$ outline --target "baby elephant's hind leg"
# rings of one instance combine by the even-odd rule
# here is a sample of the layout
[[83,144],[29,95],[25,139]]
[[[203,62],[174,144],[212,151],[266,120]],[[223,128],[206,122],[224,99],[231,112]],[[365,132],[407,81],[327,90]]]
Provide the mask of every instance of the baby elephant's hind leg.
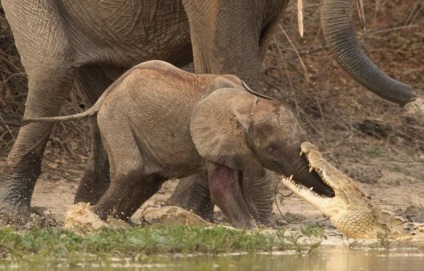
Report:
[[[131,159],[122,158],[119,160],[111,159],[111,161],[117,161],[117,165],[115,165],[115,169],[111,179],[111,184],[100,199],[93,207],[93,212],[97,214],[100,218],[104,220],[109,216],[113,216],[124,220],[128,220],[132,214],[127,208],[122,209],[122,206],[128,206],[130,201],[135,200],[130,197],[134,196],[134,191],[139,191],[145,188],[142,181],[143,171],[142,160],[131,155]],[[139,206],[142,204],[141,199],[136,199],[138,202],[132,202],[132,206],[138,204]]]
[[128,196],[124,198],[120,205],[116,207],[115,217],[126,221],[140,208],[142,204],[152,196],[159,191],[162,185],[166,179],[158,174],[153,174],[148,176],[144,176],[140,179],[138,184],[134,187]]
[[105,220],[109,216],[113,216],[120,219],[128,220],[139,207],[150,197],[159,190],[164,180],[159,176],[146,175],[144,171],[144,161],[138,145],[131,128],[127,125],[125,121],[113,121],[118,114],[109,117],[106,111],[103,115],[99,115],[98,120],[103,142],[109,159],[111,171],[111,181],[110,185],[98,202],[93,207],[93,212],[97,214],[100,218]]
[[131,171],[112,178],[112,183],[106,192],[97,204],[93,206],[93,212],[97,214],[104,221],[109,215],[127,222],[142,204],[159,190],[164,181],[163,177],[150,175],[142,177],[139,170],[131,170]]

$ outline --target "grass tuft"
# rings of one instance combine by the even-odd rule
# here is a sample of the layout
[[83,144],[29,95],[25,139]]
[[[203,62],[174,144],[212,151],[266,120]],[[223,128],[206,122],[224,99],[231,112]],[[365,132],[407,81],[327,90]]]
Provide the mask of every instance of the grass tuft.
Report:
[[298,235],[293,242],[293,236],[288,236],[284,231],[266,232],[240,230],[224,227],[217,227],[205,228],[198,226],[178,226],[157,225],[146,227],[136,227],[125,229],[102,228],[98,232],[89,234],[75,233],[67,230],[51,228],[36,228],[23,232],[17,232],[9,228],[0,229],[0,267],[15,264],[22,266],[28,265],[51,266],[65,265],[72,266],[93,262],[110,263],[111,259],[129,259],[134,262],[156,255],[180,254],[184,255],[191,254],[202,254],[215,255],[223,253],[230,253],[241,252],[246,253],[269,252],[285,250],[294,250],[301,252],[314,250],[319,244],[314,243],[308,246],[304,241],[301,246]]

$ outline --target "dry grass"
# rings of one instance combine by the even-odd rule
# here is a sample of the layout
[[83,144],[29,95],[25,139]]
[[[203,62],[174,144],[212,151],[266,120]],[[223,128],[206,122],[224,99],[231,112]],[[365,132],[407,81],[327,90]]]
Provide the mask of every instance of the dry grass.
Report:
[[[424,151],[424,121],[417,116],[409,116],[398,106],[383,100],[365,89],[351,79],[328,54],[319,23],[319,4],[315,1],[309,0],[304,3],[305,34],[302,39],[297,31],[297,18],[295,2],[291,4],[271,45],[264,63],[264,86],[266,93],[286,102],[293,108],[315,142],[327,148],[334,149],[341,145],[346,145],[353,149],[362,144],[386,144],[395,149],[400,149],[415,153]],[[365,8],[368,24],[365,32],[360,29],[358,20],[357,33],[365,51],[389,75],[412,86],[420,95],[424,95],[424,50],[424,6],[422,1],[414,0],[376,1],[367,1]]]
[[[10,30],[0,6],[0,120],[11,120],[18,119],[22,116],[27,90],[27,81],[18,55],[15,48]],[[15,139],[16,133],[16,129],[5,126],[0,126],[0,153],[5,153],[12,145]]]
[[[353,148],[359,144],[376,142],[401,148],[407,148],[410,152],[424,151],[424,135],[423,120],[407,115],[397,106],[382,100],[358,85],[343,72],[327,52],[319,24],[319,4],[311,0],[307,0],[304,5],[305,27],[305,35],[301,39],[297,31],[295,0],[289,7],[274,38],[264,62],[263,72],[264,90],[267,94],[286,102],[293,108],[316,143],[334,148],[341,145],[347,145]],[[363,32],[358,28],[359,37],[366,51],[385,72],[399,80],[409,83],[422,95],[424,87],[424,30],[424,6],[421,0],[375,0],[367,2],[365,8],[368,24],[367,31]],[[6,120],[20,119],[23,113],[27,82],[9,29],[0,6],[0,118]],[[88,130],[86,122],[71,122],[57,126],[50,139],[48,151],[56,158],[66,154],[85,156],[88,149]],[[5,156],[11,148],[17,133],[17,128],[0,126],[0,153]],[[70,98],[62,110],[66,115],[75,112],[80,102],[72,102]]]

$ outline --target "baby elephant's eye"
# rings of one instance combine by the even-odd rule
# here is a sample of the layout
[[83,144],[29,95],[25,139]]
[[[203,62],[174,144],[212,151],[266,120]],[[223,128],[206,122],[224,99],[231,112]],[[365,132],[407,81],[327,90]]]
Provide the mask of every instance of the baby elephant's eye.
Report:
[[269,143],[267,147],[266,148],[267,152],[272,155],[275,156],[279,156],[281,153],[281,146],[282,148],[281,144],[278,143],[280,142],[274,142],[270,144]]
[[277,153],[277,149],[273,146],[269,146],[268,148],[268,152],[272,154],[276,154]]

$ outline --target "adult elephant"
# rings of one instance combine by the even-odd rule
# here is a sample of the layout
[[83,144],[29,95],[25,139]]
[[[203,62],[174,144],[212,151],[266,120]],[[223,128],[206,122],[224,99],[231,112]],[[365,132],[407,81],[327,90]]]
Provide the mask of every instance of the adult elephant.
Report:
[[[151,59],[164,60],[180,66],[193,61],[197,73],[231,73],[239,76],[254,88],[259,86],[260,63],[275,25],[287,6],[289,0],[211,0],[207,1],[179,0],[138,1],[126,0],[102,1],[50,0],[2,0],[2,4],[11,27],[23,65],[28,76],[29,88],[24,117],[28,118],[57,115],[64,100],[74,84],[93,102],[98,98],[104,89],[125,70],[137,63]],[[386,99],[404,105],[414,100],[416,96],[411,88],[386,76],[365,56],[358,45],[351,24],[355,0],[322,0],[322,25],[327,43],[335,58],[350,75],[367,88]],[[41,171],[42,155],[53,124],[34,123],[21,128],[0,178],[0,213],[3,218],[19,222],[27,221],[31,198],[36,181]],[[95,202],[107,187],[108,169],[98,130],[93,128],[93,150],[86,170],[77,193],[76,200]]]

